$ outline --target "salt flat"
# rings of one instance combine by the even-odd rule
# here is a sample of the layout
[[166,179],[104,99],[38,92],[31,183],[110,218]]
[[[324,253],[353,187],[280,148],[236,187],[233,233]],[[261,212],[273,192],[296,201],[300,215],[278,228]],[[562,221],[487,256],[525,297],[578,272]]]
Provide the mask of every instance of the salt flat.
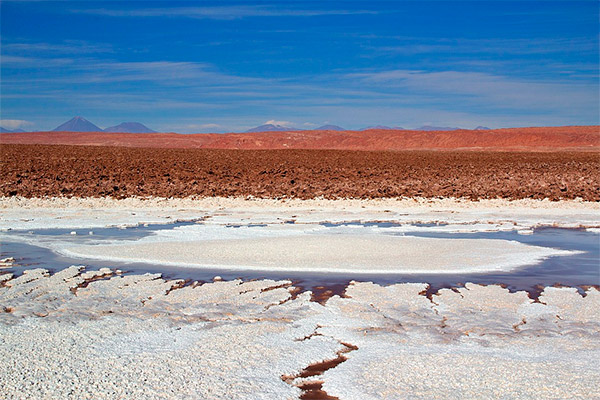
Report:
[[[219,281],[204,284],[165,279],[159,274],[122,274],[113,267],[97,271],[75,266],[53,273],[44,267],[16,267],[0,275],[0,397],[53,399],[58,398],[213,398],[234,399],[311,398],[318,389],[341,399],[422,398],[600,398],[600,292],[595,288],[544,287],[536,300],[523,291],[513,292],[500,286],[471,284],[428,294],[427,283],[404,283],[385,286],[367,282],[351,282],[342,294],[320,303],[287,280]],[[468,202],[457,200],[429,201],[402,200],[281,202],[234,199],[179,200],[41,199],[0,199],[0,240],[42,240],[26,231],[45,228],[91,229],[197,219],[196,223],[156,231],[126,244],[116,239],[101,243],[74,243],[70,234],[39,244],[56,251],[70,251],[110,259],[150,258],[162,262],[199,264],[209,262],[267,268],[340,268],[348,272],[370,265],[387,272],[392,268],[463,272],[472,268],[514,268],[547,257],[565,255],[564,250],[528,245],[508,240],[422,238],[401,235],[416,230],[449,233],[521,230],[525,232],[539,226],[598,228],[598,204],[582,202],[506,201]],[[370,221],[393,224],[364,224]]]
[[205,240],[177,242],[171,241],[149,241],[141,243],[106,245],[84,245],[65,249],[61,252],[71,256],[123,262],[143,262],[164,265],[186,266],[200,268],[213,267],[276,271],[287,271],[363,273],[459,273],[517,269],[522,266],[535,263],[550,256],[571,255],[577,252],[527,245],[515,241],[476,239],[448,239],[378,235],[333,235],[319,234],[276,237],[253,239]]
[[[210,199],[26,199],[0,199],[0,229],[5,231],[47,228],[91,229],[112,226],[132,226],[150,223],[168,224],[178,221],[199,221],[194,225],[154,231],[151,236],[135,241],[100,242],[86,245],[74,244],[68,240],[52,241],[33,239],[26,234],[0,234],[0,240],[22,240],[28,243],[48,247],[57,252],[71,257],[119,262],[139,262],[200,268],[220,268],[250,270],[363,273],[457,273],[511,270],[536,263],[548,257],[570,255],[574,252],[528,245],[507,240],[402,237],[406,233],[417,231],[450,233],[516,230],[527,232],[538,226],[581,227],[593,228],[600,225],[598,204],[579,201],[552,202],[522,200],[518,201],[492,200],[473,202],[458,200],[391,199],[383,200],[293,200],[281,202],[271,200],[214,198]],[[390,226],[368,225],[364,222],[392,222]],[[413,224],[429,224],[426,228]]]

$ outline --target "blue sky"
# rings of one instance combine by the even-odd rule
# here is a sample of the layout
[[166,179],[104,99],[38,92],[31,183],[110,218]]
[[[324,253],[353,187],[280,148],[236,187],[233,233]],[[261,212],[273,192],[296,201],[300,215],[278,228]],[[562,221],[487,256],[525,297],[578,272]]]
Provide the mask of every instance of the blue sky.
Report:
[[1,117],[4,127],[37,130],[49,130],[77,114],[104,128],[125,121],[139,121],[156,130],[188,133],[239,131],[270,121],[308,129],[328,122],[352,129],[378,124],[410,128],[428,124],[472,128],[478,125],[499,127],[566,125],[595,125],[599,123],[599,9],[597,1],[569,2],[500,1],[320,2],[47,2],[1,1]]

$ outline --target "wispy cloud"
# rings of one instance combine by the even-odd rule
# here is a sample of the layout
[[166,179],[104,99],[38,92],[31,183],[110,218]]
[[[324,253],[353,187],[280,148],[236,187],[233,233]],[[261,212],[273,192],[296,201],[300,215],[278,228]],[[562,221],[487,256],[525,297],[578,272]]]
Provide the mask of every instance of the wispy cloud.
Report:
[[[457,54],[468,55],[472,54],[515,55],[533,55],[560,53],[577,53],[598,51],[599,36],[567,38],[538,38],[492,39],[488,38],[482,39],[454,38],[430,38],[403,36],[362,36],[375,43],[367,47],[378,53],[387,53],[408,55],[433,53],[438,54]],[[379,40],[385,41],[386,45],[376,45]]]
[[18,55],[4,54],[4,48],[3,53],[0,59],[0,64],[3,66],[15,66],[19,68],[39,68],[41,64],[45,67],[50,67],[63,66],[67,64],[73,64],[77,61],[71,58],[49,57],[22,56]]
[[229,20],[253,17],[305,17],[335,15],[377,14],[377,11],[367,10],[333,9],[306,9],[276,6],[266,5],[233,5],[229,6],[195,7],[151,8],[115,9],[104,8],[86,9],[74,9],[70,11],[76,13],[118,17],[175,17],[201,19],[206,19]]
[[24,120],[6,119],[0,119],[0,126],[7,129],[16,129],[28,127],[35,125],[32,122]]
[[[3,55],[1,61],[3,66],[14,65],[19,68],[38,69],[43,64],[45,76],[38,78],[33,78],[31,83],[78,84],[103,84],[122,82],[152,82],[190,87],[190,82],[207,86],[215,85],[234,84],[251,80],[251,78],[244,78],[220,73],[211,65],[203,63],[191,62],[163,61],[135,62],[124,62],[89,58],[31,57]],[[28,81],[19,77],[18,82],[23,84]],[[8,77],[5,83],[11,83]]]
[[368,85],[407,94],[414,93],[420,93],[437,96],[441,99],[453,98],[465,102],[470,102],[497,107],[501,107],[507,110],[520,108],[533,109],[559,110],[564,108],[567,103],[572,108],[582,107],[587,109],[590,104],[598,104],[598,85],[568,80],[543,80],[511,78],[506,76],[478,72],[462,71],[437,71],[390,70],[377,72],[348,74],[348,78],[354,80],[359,79],[363,85]]
[[269,120],[263,123],[266,125],[270,124],[273,125],[278,125],[286,127],[291,127],[295,124],[294,123],[290,121],[273,120]]
[[[60,105],[64,109],[83,113],[87,110],[101,110],[109,114],[128,113],[148,115],[156,129],[162,128],[156,112],[177,114],[178,125],[173,128],[184,132],[229,131],[247,128],[249,124],[259,125],[262,118],[274,116],[264,123],[293,126],[292,121],[317,121],[328,119],[350,128],[373,124],[399,125],[407,127],[421,126],[425,120],[439,125],[467,126],[487,125],[492,127],[541,124],[578,122],[583,117],[590,119],[597,115],[598,84],[568,79],[527,79],[507,75],[459,70],[436,71],[411,69],[367,70],[274,78],[244,76],[226,73],[211,64],[183,61],[156,61],[126,62],[88,57],[70,58],[30,57],[3,55],[2,104],[11,99],[19,99],[10,109],[10,117],[25,117],[32,103]],[[28,68],[32,72],[25,79],[20,73]],[[196,121],[199,115],[207,116],[205,120]]]
[[66,40],[62,43],[26,42],[7,42],[3,39],[2,48],[3,53],[7,51],[23,54],[24,53],[32,53],[37,55],[41,53],[64,54],[85,54],[108,53],[114,53],[114,48],[110,45],[102,43],[91,43],[86,41],[76,40]]

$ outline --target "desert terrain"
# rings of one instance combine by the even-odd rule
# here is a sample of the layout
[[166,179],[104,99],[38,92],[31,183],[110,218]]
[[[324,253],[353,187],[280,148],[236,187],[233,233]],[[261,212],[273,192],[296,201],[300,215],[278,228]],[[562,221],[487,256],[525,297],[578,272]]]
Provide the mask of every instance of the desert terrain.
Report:
[[596,152],[555,151],[551,152],[411,151],[263,150],[173,149],[85,146],[2,144],[0,148],[0,195],[29,197],[58,196],[125,198],[131,196],[184,197],[241,197],[252,196],[262,198],[343,198],[450,197],[476,200],[497,198],[516,199],[528,198],[557,200],[579,198],[590,201],[600,201],[600,158]]
[[600,353],[599,300],[600,158],[597,127],[568,127],[476,132],[291,132],[213,135],[66,133],[1,134],[0,139],[0,331],[1,393],[9,398],[256,398],[344,399],[399,398],[591,398],[600,396],[596,361]]
[[566,126],[564,127],[542,127],[483,130],[429,131],[394,130],[340,131],[305,131],[208,134],[145,133],[141,134],[94,132],[45,132],[7,133],[0,135],[0,144],[43,144],[175,148],[250,149],[324,149],[373,151],[404,150],[460,150],[519,151],[558,151],[563,150],[600,151],[600,126]]

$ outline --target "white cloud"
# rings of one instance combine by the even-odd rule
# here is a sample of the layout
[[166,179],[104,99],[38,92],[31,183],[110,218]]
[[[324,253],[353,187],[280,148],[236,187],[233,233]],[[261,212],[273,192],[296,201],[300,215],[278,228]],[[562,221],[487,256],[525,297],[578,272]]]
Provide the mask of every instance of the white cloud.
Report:
[[271,120],[267,121],[263,124],[267,124],[278,125],[286,127],[291,127],[293,126],[293,122],[287,121],[286,121]]
[[[420,126],[424,120],[442,126],[507,126],[593,124],[598,120],[598,82],[591,80],[574,79],[567,77],[547,78],[495,73],[474,72],[460,68],[434,71],[425,69],[359,70],[351,72],[337,71],[322,75],[276,78],[238,75],[222,72],[212,64],[184,61],[123,62],[87,57],[74,58],[33,58],[2,54],[2,97],[5,114],[16,115],[36,120],[36,128],[45,122],[29,116],[31,106],[21,101],[9,108],[12,99],[26,99],[42,104],[52,100],[66,110],[97,110],[139,113],[163,109],[199,125],[194,127],[165,125],[165,129],[190,132],[243,130],[259,115],[265,115],[265,110],[285,120],[272,120],[264,122],[289,127],[310,127],[310,123],[288,121],[312,121],[331,120],[349,128],[377,124],[409,127]],[[159,129],[163,122],[153,115],[148,123]],[[26,69],[33,71],[27,75],[21,72]],[[114,81],[122,91],[115,90]],[[222,126],[211,126],[214,121]]]
[[84,54],[107,53],[113,53],[114,51],[110,45],[102,43],[94,43],[78,40],[67,40],[60,43],[45,43],[41,42],[33,43],[29,43],[25,42],[21,43],[2,43],[3,51],[11,51],[31,53],[38,53],[43,52],[55,54],[57,53],[72,54]]
[[0,121],[0,126],[6,129],[17,129],[31,126],[35,125],[32,122],[24,120],[2,119]]
[[588,37],[541,39],[488,39],[442,38],[436,39],[417,37],[395,37],[400,45],[375,46],[371,48],[378,53],[417,54],[435,53],[468,54],[511,54],[520,55],[574,52],[592,52],[598,49],[598,37]]
[[479,72],[457,71],[389,70],[371,73],[348,74],[347,78],[361,80],[362,84],[370,86],[372,90],[390,90],[407,95],[419,95],[424,94],[441,98],[453,97],[464,102],[469,101],[479,104],[510,109],[521,108],[551,111],[562,110],[567,103],[571,107],[589,108],[589,104],[598,104],[597,85],[571,80],[562,80],[524,79]]
[[0,61],[3,66],[7,65],[8,66],[14,64],[21,68],[39,68],[40,65],[44,65],[44,67],[60,67],[65,66],[69,64],[74,64],[76,60],[69,58],[51,58],[31,57],[11,55],[2,54]]
[[79,9],[71,10],[71,12],[77,13],[116,17],[177,17],[201,19],[206,19],[229,20],[251,17],[282,17],[286,16],[307,17],[327,15],[377,14],[377,12],[370,10],[300,9],[288,8],[265,5],[235,5],[231,6],[193,7],[153,8],[125,9]]

